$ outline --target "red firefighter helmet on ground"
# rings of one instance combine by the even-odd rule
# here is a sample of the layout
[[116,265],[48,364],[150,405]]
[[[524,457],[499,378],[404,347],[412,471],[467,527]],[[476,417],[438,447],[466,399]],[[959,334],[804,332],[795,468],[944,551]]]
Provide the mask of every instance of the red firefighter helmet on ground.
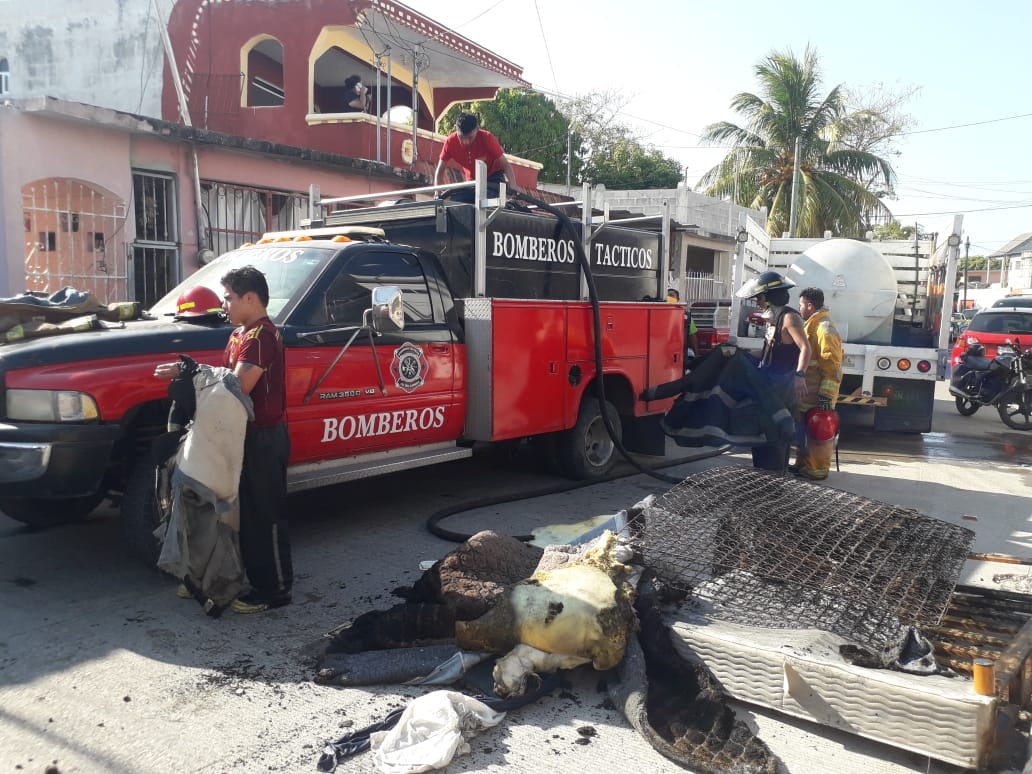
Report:
[[839,426],[839,419],[837,413],[833,410],[814,407],[807,411],[804,418],[807,434],[816,441],[830,441],[838,434]]
[[198,285],[181,292],[177,300],[176,313],[176,318],[194,318],[219,315],[224,313],[222,301],[214,291],[207,287]]

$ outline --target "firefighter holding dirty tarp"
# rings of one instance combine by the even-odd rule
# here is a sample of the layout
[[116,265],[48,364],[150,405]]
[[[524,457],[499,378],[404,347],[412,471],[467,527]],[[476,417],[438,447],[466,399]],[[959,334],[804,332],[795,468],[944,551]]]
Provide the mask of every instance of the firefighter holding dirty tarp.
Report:
[[824,292],[818,288],[810,287],[800,291],[799,311],[804,321],[804,329],[810,348],[809,361],[805,370],[806,395],[800,399],[799,411],[800,419],[797,425],[797,461],[789,470],[802,478],[813,480],[824,480],[828,476],[838,427],[837,416],[834,411],[842,379],[842,340],[828,309],[824,307]]

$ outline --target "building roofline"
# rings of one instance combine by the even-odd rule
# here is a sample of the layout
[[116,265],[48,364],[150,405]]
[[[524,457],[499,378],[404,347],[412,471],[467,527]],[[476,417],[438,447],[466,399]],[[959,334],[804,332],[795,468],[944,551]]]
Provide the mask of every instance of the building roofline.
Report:
[[423,181],[423,176],[396,168],[384,163],[301,147],[250,138],[189,126],[179,123],[47,96],[40,96],[7,101],[3,104],[30,114],[41,115],[61,120],[75,121],[137,134],[182,141],[187,144],[212,146],[292,160],[309,162],[344,170],[351,170],[403,182]]
[[1011,240],[998,250],[988,255],[987,258],[993,258],[1006,257],[1013,254],[1024,252],[1032,248],[1032,232],[1020,234],[1020,235]]
[[485,68],[500,74],[518,83],[527,89],[532,85],[522,77],[522,68],[490,51],[403,4],[394,0],[366,0],[362,4],[366,9],[376,11],[384,16],[449,48]]

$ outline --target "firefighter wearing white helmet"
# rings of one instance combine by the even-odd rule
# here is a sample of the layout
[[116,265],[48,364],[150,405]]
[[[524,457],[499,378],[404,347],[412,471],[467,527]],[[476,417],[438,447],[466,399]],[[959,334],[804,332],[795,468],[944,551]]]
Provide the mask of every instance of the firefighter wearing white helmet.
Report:
[[[766,327],[764,348],[761,356],[760,369],[770,378],[774,390],[793,417],[798,415],[799,400],[807,395],[806,371],[810,358],[810,347],[803,328],[803,321],[798,311],[788,306],[790,289],[796,284],[776,271],[765,271],[746,283],[736,294],[739,298],[753,298],[765,309]],[[790,442],[782,440],[777,442],[751,448],[754,467],[783,473],[787,471]]]

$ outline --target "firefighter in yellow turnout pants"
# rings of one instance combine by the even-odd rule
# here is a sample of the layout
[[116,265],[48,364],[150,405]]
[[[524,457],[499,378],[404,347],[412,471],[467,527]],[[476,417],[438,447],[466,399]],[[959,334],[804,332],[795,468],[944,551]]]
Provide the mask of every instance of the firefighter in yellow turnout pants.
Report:
[[810,346],[810,359],[806,369],[806,396],[800,400],[797,422],[797,440],[798,450],[796,464],[789,467],[790,471],[801,477],[812,480],[825,480],[830,470],[835,441],[833,437],[819,440],[807,431],[806,413],[815,407],[830,412],[835,408],[842,378],[842,339],[824,304],[824,292],[811,286],[800,291],[799,311],[804,321],[804,331]]

